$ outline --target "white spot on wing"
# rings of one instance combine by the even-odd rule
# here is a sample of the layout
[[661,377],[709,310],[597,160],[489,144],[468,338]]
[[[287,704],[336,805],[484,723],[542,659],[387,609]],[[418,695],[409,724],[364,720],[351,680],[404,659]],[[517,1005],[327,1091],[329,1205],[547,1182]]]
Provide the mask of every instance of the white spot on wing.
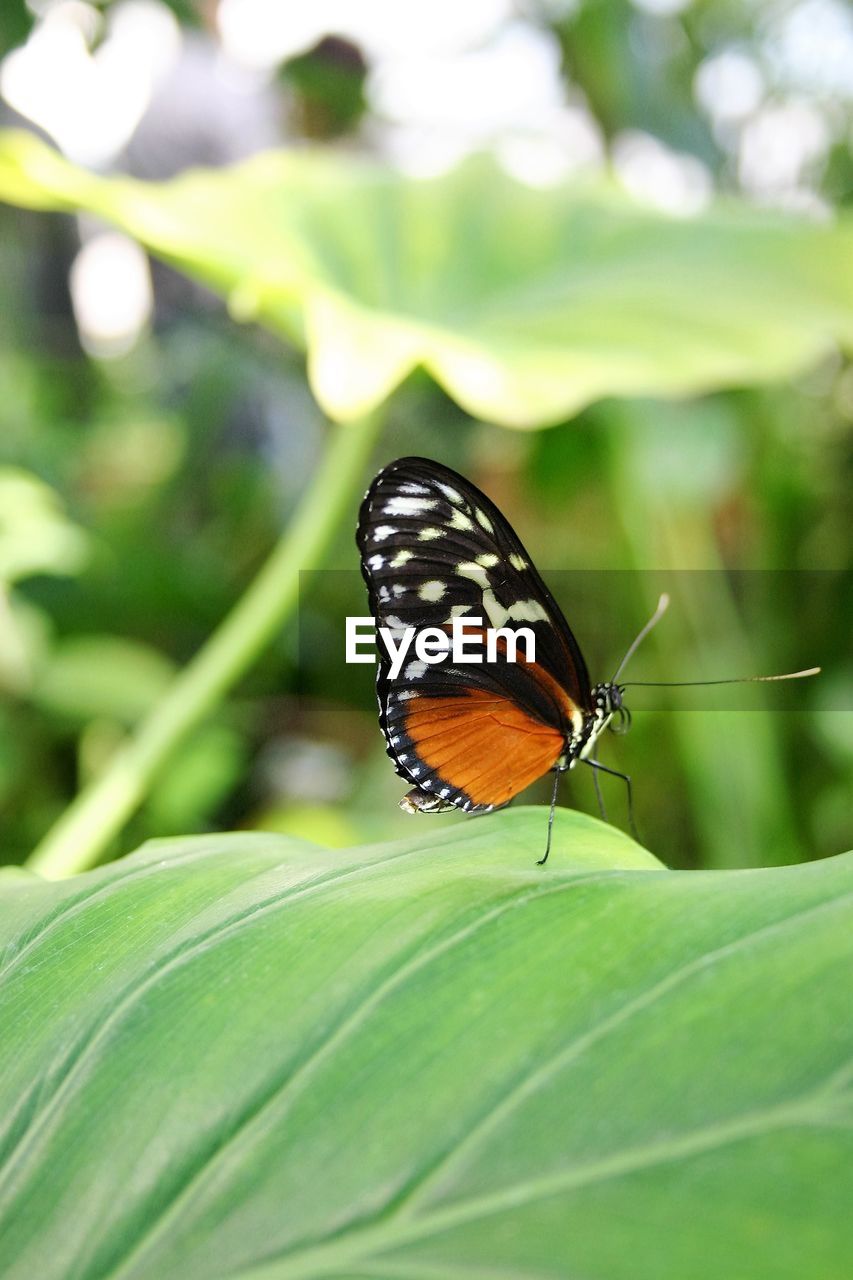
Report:
[[463,512],[459,510],[454,510],[453,515],[449,523],[449,527],[461,530],[469,531],[473,529],[473,524],[469,517]]
[[490,625],[494,628],[501,628],[509,621],[524,622],[549,621],[549,617],[543,606],[536,599],[517,600],[507,607],[501,604],[497,599],[493,590],[490,588],[483,593],[483,605],[489,619]]
[[489,587],[489,580],[486,571],[480,564],[473,562],[463,562],[457,565],[456,570],[458,575],[471,581],[485,590]]
[[391,567],[400,567],[413,558],[413,552],[404,549],[397,552],[390,562]]
[[490,533],[494,532],[493,526],[488,516],[483,511],[478,508],[475,508],[475,516],[478,522],[484,529]]
[[384,557],[378,554],[370,557],[367,562],[369,568],[375,571],[381,569],[385,562]]
[[387,515],[412,515],[421,514],[433,508],[437,505],[435,501],[420,497],[411,497],[399,496],[390,499],[383,508],[383,513]]
[[426,602],[437,602],[441,600],[446,591],[446,584],[438,580],[431,580],[422,584],[418,590],[418,595],[420,599]]
[[419,660],[417,660],[408,664],[404,670],[404,678],[408,680],[413,680],[421,677],[427,672],[428,664]]
[[515,621],[549,621],[549,615],[541,603],[534,599],[515,602],[508,610],[508,616]]
[[404,635],[408,625],[396,616],[380,616],[379,622],[380,626],[391,633],[391,637],[395,643],[399,643]]
[[442,482],[438,482],[438,487],[442,492],[451,502],[458,503],[462,503],[464,500],[461,494],[456,490],[450,486]]
[[502,605],[497,599],[492,588],[483,592],[483,603],[485,611],[489,619],[489,624],[494,628],[498,629],[502,627],[509,618],[509,610]]
[[509,555],[510,564],[516,569],[520,571],[527,569],[529,566],[527,561],[519,554],[514,552]]
[[444,536],[444,530],[436,527],[427,527],[419,532],[418,539],[422,541],[427,541],[437,539]]
[[476,563],[486,568],[490,568],[496,566],[499,562],[499,556],[493,553],[487,553],[476,557]]
[[374,530],[373,541],[376,542],[384,541],[389,537],[397,533],[398,529],[388,525],[380,525]]

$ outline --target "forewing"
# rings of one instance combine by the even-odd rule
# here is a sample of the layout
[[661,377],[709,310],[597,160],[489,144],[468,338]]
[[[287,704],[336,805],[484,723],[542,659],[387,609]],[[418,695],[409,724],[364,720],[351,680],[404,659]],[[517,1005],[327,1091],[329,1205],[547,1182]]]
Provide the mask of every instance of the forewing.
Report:
[[[399,677],[391,679],[388,655],[379,642],[380,665],[377,685],[382,729],[398,772],[422,787],[447,794],[447,801],[475,812],[504,802],[555,763],[568,736],[579,731],[590,704],[589,682],[583,658],[563,616],[514,531],[489,499],[457,473],[427,459],[403,458],[377,475],[362,504],[357,535],[373,616],[398,639],[406,628],[440,627],[449,632],[454,618],[481,618],[483,629],[529,627],[536,635],[536,663],[507,661],[503,650],[493,662],[427,665],[410,654]],[[483,770],[476,776],[448,752],[456,736],[482,755]],[[469,642],[468,649],[485,657],[485,640]],[[448,726],[437,732],[440,715]],[[428,725],[431,746],[422,734]]]

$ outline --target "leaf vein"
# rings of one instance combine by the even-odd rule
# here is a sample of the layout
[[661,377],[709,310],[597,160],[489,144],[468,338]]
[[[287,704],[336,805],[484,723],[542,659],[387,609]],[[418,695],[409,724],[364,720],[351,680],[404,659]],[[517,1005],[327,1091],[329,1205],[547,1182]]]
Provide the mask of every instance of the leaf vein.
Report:
[[204,1162],[193,1171],[190,1179],[124,1259],[118,1269],[108,1273],[112,1280],[117,1280],[140,1252],[151,1247],[152,1242],[165,1231],[186,1200],[197,1191],[200,1181],[210,1176],[215,1166],[231,1153],[235,1142],[250,1140],[250,1128],[259,1124],[270,1107],[297,1096],[314,1070],[339,1044],[362,1025],[366,1017],[394,990],[415,973],[508,911],[532,901],[613,877],[613,871],[578,876],[525,893],[514,893],[487,912],[425,948],[421,947],[401,966],[365,997],[347,1018],[338,1024],[301,1064],[242,1116],[233,1130]]
[[531,1074],[523,1076],[487,1110],[473,1128],[469,1129],[462,1140],[456,1143],[413,1185],[405,1199],[397,1202],[396,1211],[402,1214],[412,1213],[447,1172],[494,1130],[528,1098],[571,1062],[577,1059],[589,1048],[638,1013],[646,1011],[669,992],[712,964],[735,953],[744,946],[798,923],[812,914],[853,900],[852,892],[839,897],[834,897],[757,928],[726,944],[696,957],[617,1009],[553,1055]]

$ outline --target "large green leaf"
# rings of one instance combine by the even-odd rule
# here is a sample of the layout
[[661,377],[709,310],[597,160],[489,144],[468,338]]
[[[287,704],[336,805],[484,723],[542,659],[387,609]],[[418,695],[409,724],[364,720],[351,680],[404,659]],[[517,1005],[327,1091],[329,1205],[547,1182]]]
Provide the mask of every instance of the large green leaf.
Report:
[[192,173],[161,186],[79,172],[28,135],[8,132],[0,142],[0,199],[42,208],[85,208],[114,221],[166,259],[225,293],[236,316],[266,322],[307,347],[313,391],[329,414],[342,420],[364,414],[384,399],[416,367],[423,364],[471,413],[512,426],[557,421],[603,394],[676,395],[791,375],[840,342],[853,344],[853,230],[849,224],[825,226],[734,206],[691,219],[675,219],[636,205],[615,191],[568,187],[545,191],[525,188],[483,162],[423,183],[364,162],[325,153],[269,153],[233,169]]
[[448,829],[426,819],[407,843],[331,852],[259,833],[150,844],[129,860],[60,884],[9,876],[0,895],[0,1272],[6,1280],[211,1280],[215,1277],[582,1277],[600,1280],[847,1280],[853,1248],[852,970],[853,856],[793,868],[727,873],[669,873],[623,835],[584,816],[561,810],[551,863],[535,867],[544,831],[544,811],[522,809]]

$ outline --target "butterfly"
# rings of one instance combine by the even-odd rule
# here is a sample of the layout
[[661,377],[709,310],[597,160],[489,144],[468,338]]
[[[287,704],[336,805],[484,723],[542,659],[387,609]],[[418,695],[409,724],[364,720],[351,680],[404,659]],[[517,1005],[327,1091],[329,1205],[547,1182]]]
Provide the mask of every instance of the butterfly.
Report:
[[[508,521],[486,495],[461,475],[436,461],[406,456],[385,466],[373,480],[361,505],[356,536],[371,612],[377,624],[398,640],[408,628],[433,628],[449,637],[456,619],[466,619],[466,651],[480,660],[454,663],[450,654],[432,664],[410,654],[395,675],[390,655],[378,644],[377,694],[381,729],[396,772],[412,786],[399,804],[408,812],[438,812],[455,808],[478,815],[503,807],[533,782],[552,770],[555,774],[545,853],[540,864],[548,859],[559,775],[582,763],[593,768],[597,792],[599,770],[625,781],[632,815],[631,779],[597,760],[595,746],[604,729],[626,727],[630,721],[619,676],[629,658],[667,608],[666,596],[634,641],[610,681],[592,684],[579,646],[564,615]],[[526,629],[513,654],[499,635],[506,628]],[[498,634],[498,643],[488,650],[488,627]]]

